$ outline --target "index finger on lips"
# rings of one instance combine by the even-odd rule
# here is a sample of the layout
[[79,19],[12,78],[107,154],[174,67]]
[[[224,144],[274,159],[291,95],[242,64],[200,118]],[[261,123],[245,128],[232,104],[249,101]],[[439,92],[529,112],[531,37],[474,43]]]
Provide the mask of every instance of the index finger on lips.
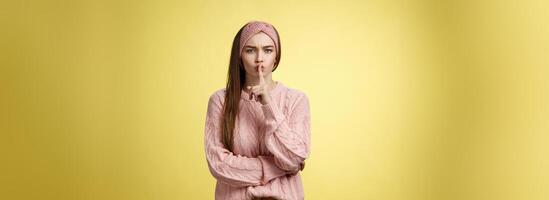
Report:
[[263,72],[262,71],[264,67],[262,65],[258,67],[259,76],[260,82],[260,84],[264,84],[265,82],[263,75]]

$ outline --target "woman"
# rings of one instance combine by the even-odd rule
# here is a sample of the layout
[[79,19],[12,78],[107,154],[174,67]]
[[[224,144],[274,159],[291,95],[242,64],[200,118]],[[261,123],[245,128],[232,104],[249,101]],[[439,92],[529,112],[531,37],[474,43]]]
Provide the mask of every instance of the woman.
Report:
[[304,194],[299,171],[304,169],[304,162],[310,151],[310,115],[308,98],[303,92],[287,87],[279,81],[272,81],[272,74],[276,69],[280,61],[281,53],[281,47],[278,33],[272,25],[266,22],[252,21],[243,26],[236,35],[233,42],[226,87],[215,92],[209,98],[205,129],[205,152],[210,172],[217,180],[215,195],[216,200],[271,199],[289,200],[304,199]]

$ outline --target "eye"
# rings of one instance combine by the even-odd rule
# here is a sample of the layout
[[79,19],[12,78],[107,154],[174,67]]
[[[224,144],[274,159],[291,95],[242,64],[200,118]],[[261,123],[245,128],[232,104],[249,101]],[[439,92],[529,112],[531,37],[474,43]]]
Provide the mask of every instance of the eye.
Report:
[[271,49],[266,49],[265,52],[268,53],[272,53],[274,51]]
[[253,49],[246,49],[245,52],[248,53],[253,53]]

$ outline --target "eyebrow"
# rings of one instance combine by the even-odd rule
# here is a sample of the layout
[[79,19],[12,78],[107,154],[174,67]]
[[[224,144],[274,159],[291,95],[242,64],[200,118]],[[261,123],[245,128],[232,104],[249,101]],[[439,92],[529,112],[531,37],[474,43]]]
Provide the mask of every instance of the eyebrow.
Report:
[[[243,47],[245,48],[257,48],[254,46],[247,45],[245,46]],[[272,45],[268,45],[266,46],[262,47],[264,48],[274,48],[274,46]]]

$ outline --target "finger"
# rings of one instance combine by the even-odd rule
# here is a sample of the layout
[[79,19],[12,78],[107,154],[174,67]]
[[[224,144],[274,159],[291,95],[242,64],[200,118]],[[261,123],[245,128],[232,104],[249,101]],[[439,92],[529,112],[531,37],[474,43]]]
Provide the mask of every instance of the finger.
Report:
[[262,92],[261,85],[255,85],[257,86],[252,86],[250,90],[249,89],[250,93],[257,95],[260,95]]
[[263,72],[262,72],[264,67],[262,65],[258,67],[259,75],[260,83],[261,85],[265,84],[265,81],[263,76]]
[[253,94],[260,95],[263,93],[263,89],[258,86],[253,86],[255,87],[252,87],[251,91]]
[[247,87],[249,94],[249,100],[252,100],[253,97],[253,93],[251,91],[252,87],[251,86],[247,86]]

